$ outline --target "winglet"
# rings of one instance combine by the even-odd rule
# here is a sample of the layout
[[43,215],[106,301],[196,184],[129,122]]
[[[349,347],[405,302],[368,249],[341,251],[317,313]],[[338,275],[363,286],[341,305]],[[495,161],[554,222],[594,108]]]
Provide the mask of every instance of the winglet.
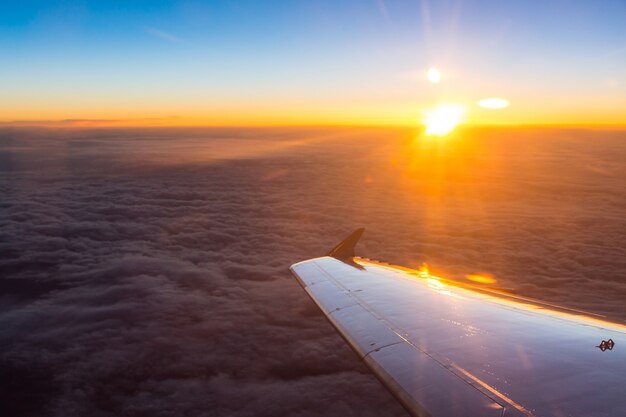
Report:
[[352,263],[352,258],[356,256],[355,253],[355,247],[364,232],[364,228],[357,229],[340,243],[331,250],[328,255],[344,262]]

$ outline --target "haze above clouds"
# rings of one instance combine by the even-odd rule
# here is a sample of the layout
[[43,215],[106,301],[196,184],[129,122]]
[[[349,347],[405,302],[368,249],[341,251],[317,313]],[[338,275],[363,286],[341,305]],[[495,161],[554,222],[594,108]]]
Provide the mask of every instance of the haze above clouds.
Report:
[[470,130],[443,141],[418,139],[411,129],[48,129],[4,128],[0,133],[0,397],[12,416],[225,416],[404,415],[404,411],[357,359],[286,270],[290,263],[323,254],[357,226],[367,228],[357,253],[411,267],[427,261],[436,274],[455,278],[478,272],[492,273],[500,286],[516,288],[521,294],[626,319],[626,251],[623,241],[626,230],[626,132],[605,130],[513,129]]

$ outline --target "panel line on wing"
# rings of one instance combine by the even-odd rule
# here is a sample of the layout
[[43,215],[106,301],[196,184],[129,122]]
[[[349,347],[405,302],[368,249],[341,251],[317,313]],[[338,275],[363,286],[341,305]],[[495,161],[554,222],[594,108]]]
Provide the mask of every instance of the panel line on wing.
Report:
[[508,403],[519,411],[525,414],[530,417],[534,417],[533,413],[504,394],[500,392],[488,384],[456,364],[451,362],[451,366],[458,371],[478,384],[482,387]]
[[381,346],[375,349],[373,349],[368,352],[362,357],[363,359],[375,352],[378,352],[382,350],[391,346],[398,345],[396,344],[407,343],[403,340],[401,341],[392,343]]

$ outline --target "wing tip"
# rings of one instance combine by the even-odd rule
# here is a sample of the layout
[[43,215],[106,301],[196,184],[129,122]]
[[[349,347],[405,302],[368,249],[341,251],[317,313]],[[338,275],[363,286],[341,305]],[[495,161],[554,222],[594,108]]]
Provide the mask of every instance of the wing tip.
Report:
[[352,260],[355,256],[355,249],[356,245],[360,239],[363,234],[365,229],[362,227],[355,230],[347,237],[343,240],[330,251],[328,255],[344,262],[352,262]]

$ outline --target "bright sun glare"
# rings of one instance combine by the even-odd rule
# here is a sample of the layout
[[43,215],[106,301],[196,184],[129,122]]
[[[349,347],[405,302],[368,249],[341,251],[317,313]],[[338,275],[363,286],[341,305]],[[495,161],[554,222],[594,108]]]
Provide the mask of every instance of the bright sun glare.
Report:
[[426,127],[425,134],[431,136],[444,136],[450,133],[458,124],[462,122],[465,114],[465,107],[457,104],[441,104],[433,109],[425,111],[423,121]]

